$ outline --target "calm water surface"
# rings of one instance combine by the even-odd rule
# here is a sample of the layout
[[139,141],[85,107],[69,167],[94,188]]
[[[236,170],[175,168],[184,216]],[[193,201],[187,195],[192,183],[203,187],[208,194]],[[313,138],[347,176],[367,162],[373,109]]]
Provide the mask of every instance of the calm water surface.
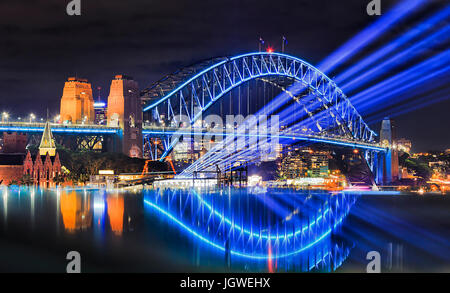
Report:
[[209,190],[138,190],[134,191],[74,189],[40,189],[21,187],[0,189],[0,270],[14,272],[65,272],[67,252],[74,250],[80,252],[83,272],[306,272],[364,272],[368,262],[365,257],[369,251],[378,251],[381,256],[382,272],[450,271],[450,198],[443,195],[358,194],[280,190],[239,189]]

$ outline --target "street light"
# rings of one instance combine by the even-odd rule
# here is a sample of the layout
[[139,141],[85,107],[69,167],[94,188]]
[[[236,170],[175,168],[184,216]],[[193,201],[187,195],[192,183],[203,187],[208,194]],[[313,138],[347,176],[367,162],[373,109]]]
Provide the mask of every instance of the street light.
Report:
[[9,114],[7,112],[3,112],[2,115],[2,122],[4,122],[4,120],[8,120]]
[[31,124],[34,119],[35,119],[35,116],[32,112],[30,115],[30,122]]

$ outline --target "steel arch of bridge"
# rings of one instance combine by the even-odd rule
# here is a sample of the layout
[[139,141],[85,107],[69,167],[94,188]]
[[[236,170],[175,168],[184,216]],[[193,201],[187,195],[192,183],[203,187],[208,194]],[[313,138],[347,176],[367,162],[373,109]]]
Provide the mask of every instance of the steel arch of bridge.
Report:
[[[286,54],[276,53],[256,52],[228,58],[223,58],[201,63],[198,67],[191,66],[165,78],[142,92],[142,98],[149,103],[144,108],[144,112],[151,111],[152,122],[160,123],[164,120],[175,122],[178,128],[177,116],[183,115],[188,117],[192,126],[208,108],[228,92],[248,81],[269,76],[280,76],[290,78],[302,83],[310,89],[335,111],[333,117],[337,125],[343,125],[353,139],[366,142],[373,143],[376,135],[368,126],[340,88],[329,78],[323,73],[308,63],[298,58]],[[171,148],[173,144],[164,146]]]

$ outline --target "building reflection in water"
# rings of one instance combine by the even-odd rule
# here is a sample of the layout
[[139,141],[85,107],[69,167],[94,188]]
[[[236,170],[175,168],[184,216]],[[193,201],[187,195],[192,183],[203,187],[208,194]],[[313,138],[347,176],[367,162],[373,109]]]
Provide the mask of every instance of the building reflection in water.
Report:
[[59,199],[59,205],[64,227],[66,231],[72,233],[79,230],[85,230],[92,227],[97,236],[103,237],[105,230],[105,217],[107,213],[111,230],[115,235],[122,235],[124,227],[123,219],[124,219],[124,196],[119,194],[106,195],[105,191],[100,191],[93,193],[77,193],[77,191],[68,191],[62,190]]
[[86,196],[76,193],[76,191],[68,191],[62,190],[60,198],[60,210],[63,220],[63,224],[66,231],[72,233],[78,230],[82,230],[86,229],[90,227],[92,223],[92,218],[90,196]]
[[124,200],[123,195],[119,194],[116,195],[108,196],[106,202],[107,200],[107,211],[112,232],[116,235],[120,236],[123,232],[124,205]]

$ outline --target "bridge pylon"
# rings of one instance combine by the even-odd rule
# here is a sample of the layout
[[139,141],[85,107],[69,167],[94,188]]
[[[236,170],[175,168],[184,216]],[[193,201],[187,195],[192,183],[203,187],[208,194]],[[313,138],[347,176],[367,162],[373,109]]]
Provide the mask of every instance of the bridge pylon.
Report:
[[107,126],[119,127],[122,131],[114,140],[112,148],[113,151],[122,152],[128,156],[142,158],[143,154],[142,124],[143,120],[142,108],[138,83],[128,76],[124,75],[116,75],[112,81],[108,98],[107,121]]
[[389,117],[385,117],[382,122],[381,126],[380,135],[380,142],[382,146],[389,148],[389,150],[384,154],[383,161],[383,184],[389,184],[398,180],[399,178],[399,168],[398,153],[396,145],[395,127],[393,121]]

